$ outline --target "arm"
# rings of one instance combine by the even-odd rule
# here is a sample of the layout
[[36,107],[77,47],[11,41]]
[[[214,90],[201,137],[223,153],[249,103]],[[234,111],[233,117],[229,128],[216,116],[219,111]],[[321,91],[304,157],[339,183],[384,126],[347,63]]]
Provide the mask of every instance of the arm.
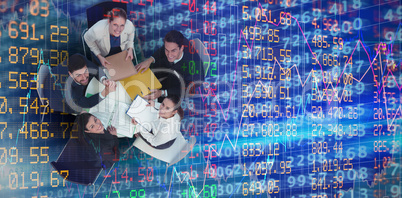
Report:
[[153,126],[153,134],[146,132],[140,132],[142,137],[146,140],[153,146],[158,146],[163,144],[171,140],[176,138],[178,133],[180,133],[180,115],[176,115],[172,118],[167,119],[169,120],[163,121],[158,122],[160,123],[155,123]]
[[118,147],[119,143],[118,141],[116,129],[112,126],[110,126],[106,129],[108,130],[111,136],[106,136],[109,138],[108,141],[109,143],[113,142],[113,144],[106,144],[109,146],[100,145],[101,146],[101,150],[102,162],[106,168],[110,168],[115,162],[119,161],[120,155],[120,153]]
[[79,107],[84,108],[90,108],[98,104],[101,99],[99,95],[97,94],[95,94],[88,98],[83,95],[79,96],[73,97],[74,101]]
[[99,96],[103,99],[111,92],[115,91],[116,89],[116,83],[113,81],[107,78],[106,74],[104,72],[102,67],[99,67],[97,66],[93,63],[87,60],[87,67],[91,69],[96,71],[96,73],[94,77],[104,85],[105,85],[105,89],[101,92],[100,91]]
[[143,72],[150,67],[152,63],[154,63],[152,67],[153,68],[157,68],[159,67],[158,63],[161,62],[156,60],[160,60],[163,56],[162,57],[161,53],[164,53],[164,46],[155,51],[154,53],[151,57],[142,62],[136,66],[135,66],[137,69],[137,71],[143,70],[141,71]]
[[126,48],[128,52],[125,60],[129,60],[128,59],[132,60],[134,58],[133,56],[134,40],[135,32],[135,28],[131,21],[127,20],[126,21],[125,29],[127,29],[127,39],[128,41],[125,48]]
[[97,57],[102,65],[105,67],[108,64],[110,64],[102,55],[98,45],[96,42],[98,38],[96,37],[102,34],[104,30],[102,28],[104,21],[102,20],[100,21],[99,21],[88,30],[84,35],[84,37],[85,41],[90,49]]
[[78,87],[74,88],[77,89],[74,91],[73,89],[72,94],[72,98],[76,104],[77,105],[82,108],[90,108],[96,105],[105,97],[110,93],[116,90],[116,84],[114,83],[109,83],[109,85],[105,87],[105,89],[101,92],[98,94],[93,95],[87,98],[85,95],[86,86]]
[[149,58],[135,66],[135,67],[137,70],[137,72],[141,71],[141,73],[142,73],[150,67],[151,63],[155,62],[153,57],[151,57]]
[[99,93],[99,96],[103,99],[110,93],[116,91],[116,86],[117,86],[115,82],[111,80],[107,79],[101,82],[105,85],[104,91],[103,89],[102,92]]
[[127,36],[128,43],[127,41],[126,49],[130,49],[129,48],[133,49],[134,47],[134,40],[135,32],[135,28],[132,22],[128,20],[126,20],[125,28],[127,28],[127,34],[128,38]]
[[116,136],[117,136],[117,132],[116,128],[112,126],[108,126],[107,129],[110,133],[111,135]]
[[150,133],[144,132],[140,132],[140,133],[142,137],[143,138],[148,141],[151,145],[155,147],[163,144],[170,140],[171,139],[167,140],[164,138],[167,138],[162,135],[156,135],[156,136]]
[[96,37],[95,26],[96,24],[90,28],[84,35],[84,38],[86,43],[90,49],[96,56],[100,54],[101,53],[95,41],[96,41]]

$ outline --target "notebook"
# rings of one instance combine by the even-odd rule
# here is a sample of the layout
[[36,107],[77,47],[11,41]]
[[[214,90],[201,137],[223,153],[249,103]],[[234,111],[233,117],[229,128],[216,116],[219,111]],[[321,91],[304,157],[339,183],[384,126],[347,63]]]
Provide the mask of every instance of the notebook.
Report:
[[137,95],[130,106],[127,110],[126,114],[130,117],[135,119],[139,126],[146,130],[146,131],[150,132],[152,128],[153,123],[154,125],[157,120],[158,112],[155,108],[151,106],[146,106],[149,104],[146,100],[141,97]]
[[148,69],[142,73],[140,72],[134,75],[124,79],[120,80],[120,82],[132,100],[134,100],[137,95],[141,96],[142,97],[151,93],[150,89],[158,89],[163,88],[161,84],[154,74],[150,69]]

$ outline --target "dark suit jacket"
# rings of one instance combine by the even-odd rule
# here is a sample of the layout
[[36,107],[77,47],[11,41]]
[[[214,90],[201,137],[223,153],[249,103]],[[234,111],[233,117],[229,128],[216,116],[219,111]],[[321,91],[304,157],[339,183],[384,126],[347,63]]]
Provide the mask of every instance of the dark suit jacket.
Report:
[[[177,72],[182,79],[184,80],[186,88],[188,87],[191,82],[196,81],[204,81],[204,70],[202,66],[202,63],[197,53],[191,55],[188,48],[184,48],[183,53],[184,53],[183,57],[180,61],[175,64],[171,64],[168,60],[165,53],[165,47],[163,46],[157,50],[153,55],[156,62],[149,67],[153,70],[163,68],[171,69]],[[158,79],[165,77],[167,78],[161,82],[162,86],[161,90],[167,90],[168,94],[174,94],[180,96],[180,82],[177,76],[173,74],[165,72],[154,72]],[[184,44],[189,43],[187,39],[185,39]]]
[[119,146],[119,142],[117,136],[110,134],[110,132],[106,130],[104,130],[104,134],[100,134],[86,133],[87,138],[88,136],[89,145],[92,145],[98,155],[101,159],[103,168],[110,168],[114,163],[119,161],[120,154],[118,146]]
[[[77,112],[80,112],[82,108],[90,108],[96,105],[102,100],[99,95],[100,94],[96,94],[88,98],[84,96],[87,88],[87,85],[81,85],[77,83],[69,76],[67,80],[68,85],[67,83],[66,88],[67,86],[66,95],[69,94],[71,95],[65,97],[67,98],[67,99],[71,97],[72,101],[79,107],[79,109],[75,108],[71,108]],[[89,82],[94,78],[100,80],[105,74],[103,71],[102,67],[98,67],[92,62],[85,58],[89,72]]]

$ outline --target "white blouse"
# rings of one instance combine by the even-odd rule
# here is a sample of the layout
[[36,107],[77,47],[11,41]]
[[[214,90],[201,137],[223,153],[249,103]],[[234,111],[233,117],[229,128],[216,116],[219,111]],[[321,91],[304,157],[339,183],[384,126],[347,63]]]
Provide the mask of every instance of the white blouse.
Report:
[[158,113],[156,113],[157,118],[156,121],[151,124],[152,129],[152,133],[151,133],[142,128],[141,126],[139,130],[140,132],[142,137],[148,141],[152,146],[158,146],[168,142],[169,141],[175,139],[181,133],[180,130],[181,123],[180,116],[177,112],[173,117],[167,119],[159,117]]

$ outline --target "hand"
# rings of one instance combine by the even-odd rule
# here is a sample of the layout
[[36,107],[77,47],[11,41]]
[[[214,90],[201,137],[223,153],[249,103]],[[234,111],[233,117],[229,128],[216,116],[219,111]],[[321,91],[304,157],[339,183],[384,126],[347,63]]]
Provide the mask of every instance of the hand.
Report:
[[117,135],[117,131],[115,127],[112,126],[108,126],[107,129],[110,133],[110,134],[115,135]]
[[105,97],[110,93],[115,91],[116,89],[116,85],[115,81],[114,81],[107,79],[108,80],[104,80],[103,83],[105,85],[105,89],[101,92],[102,96]]
[[134,125],[137,125],[138,124],[134,118],[132,118],[131,121]]
[[102,65],[102,66],[107,67],[107,65],[110,65],[110,61],[109,63],[104,57],[99,54],[98,56],[97,54],[97,56],[99,60]]
[[133,58],[133,49],[131,48],[130,47],[127,51],[127,55],[125,59],[127,62],[128,58],[130,58],[131,61]]
[[141,73],[142,73],[149,68],[151,63],[153,62],[153,58],[148,58],[148,59],[142,62],[135,66],[135,67],[137,70],[137,72],[141,71]]
[[109,83],[116,83],[112,80],[108,79],[104,79],[102,82],[102,84],[106,87],[107,87],[111,84]]
[[109,93],[112,92],[114,92],[116,89],[116,82],[112,80],[109,80],[108,84],[107,88],[108,86]]
[[136,138],[140,137],[140,135],[141,134],[137,133],[134,135]]
[[146,106],[150,106],[154,107],[155,105],[155,101],[153,100],[148,100],[149,105],[148,103]]
[[158,89],[152,89],[150,94],[147,95],[143,97],[144,99],[148,100],[152,100],[156,99],[160,97],[162,93],[162,91]]

